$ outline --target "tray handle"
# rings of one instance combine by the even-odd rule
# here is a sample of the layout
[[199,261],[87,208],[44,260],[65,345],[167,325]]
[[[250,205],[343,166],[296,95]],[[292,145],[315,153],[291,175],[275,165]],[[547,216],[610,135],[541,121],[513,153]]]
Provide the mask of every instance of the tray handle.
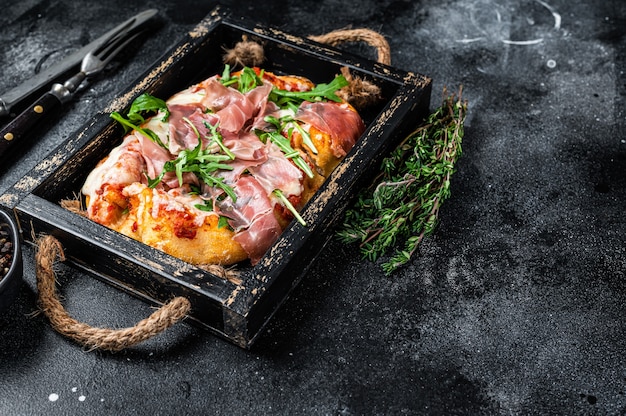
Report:
[[383,35],[370,29],[364,28],[358,28],[356,29],[342,29],[333,31],[320,35],[311,35],[308,38],[314,41],[332,46],[336,46],[343,43],[356,42],[363,42],[375,48],[378,54],[377,58],[378,62],[387,65],[391,65],[391,60],[390,45]]
[[[377,53],[377,61],[382,64],[391,65],[391,56],[390,45],[383,35],[370,29],[364,28],[358,28],[356,29],[341,29],[333,31],[320,35],[312,35],[307,38],[313,41],[334,47],[344,43],[357,42],[362,42],[376,49]],[[358,109],[361,109],[378,100],[381,95],[380,88],[376,85],[358,76],[353,76],[348,67],[345,66],[341,68],[341,72],[348,82],[347,86],[341,89],[338,93],[340,97]]]
[[36,275],[40,306],[55,330],[61,334],[92,350],[104,350],[116,352],[135,345],[157,335],[176,323],[184,319],[191,307],[190,303],[185,297],[176,297],[155,311],[148,317],[140,321],[132,327],[120,329],[96,328],[72,318],[60,302],[55,285],[56,280],[53,266],[58,256],[61,261],[65,260],[64,252],[61,243],[54,237],[48,235],[40,238],[37,243],[36,262]]

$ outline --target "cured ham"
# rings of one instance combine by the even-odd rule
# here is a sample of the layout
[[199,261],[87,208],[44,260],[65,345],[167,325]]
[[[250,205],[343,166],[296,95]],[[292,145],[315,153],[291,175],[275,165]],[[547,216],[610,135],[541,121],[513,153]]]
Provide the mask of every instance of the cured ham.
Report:
[[353,146],[358,138],[365,128],[362,120],[359,116],[347,103],[323,102],[303,102],[299,107],[296,113],[295,118],[301,122],[306,123],[327,134],[331,137],[331,149],[334,155],[338,158],[344,157]]
[[[151,96],[141,98],[145,101],[154,101],[151,113],[137,116],[132,106],[126,117],[114,112],[113,117],[132,129],[118,146],[90,172],[82,188],[86,200],[88,217],[101,224],[193,264],[215,264],[228,265],[247,260],[255,265],[294,218],[301,220],[298,213],[334,168],[355,144],[365,127],[357,112],[327,88],[318,94],[312,81],[301,77],[276,75],[257,68],[245,68],[241,71],[213,76],[174,95],[164,102]],[[342,76],[334,80],[337,89],[341,87]]]

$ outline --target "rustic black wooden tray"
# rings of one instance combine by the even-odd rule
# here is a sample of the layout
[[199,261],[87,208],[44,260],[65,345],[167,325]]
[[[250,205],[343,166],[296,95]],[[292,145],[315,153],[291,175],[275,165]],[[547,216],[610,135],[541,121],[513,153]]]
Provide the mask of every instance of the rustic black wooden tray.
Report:
[[[377,170],[382,156],[411,131],[428,112],[431,84],[428,77],[399,70],[294,36],[233,17],[227,10],[218,8],[211,13],[106,108],[100,111],[84,126],[56,149],[0,198],[0,204],[15,211],[24,241],[32,244],[37,235],[51,234],[61,241],[72,264],[117,287],[155,304],[162,304],[177,296],[185,296],[192,304],[189,319],[242,347],[249,348],[276,310],[303,276],[333,232],[333,227],[357,191]],[[303,210],[306,228],[294,221],[256,266],[241,264],[241,284],[233,283],[99,225],[60,206],[60,200],[76,198],[88,172],[123,138],[123,129],[108,116],[113,111],[125,111],[135,97],[144,92],[163,98],[224,69],[222,58],[225,48],[231,48],[245,36],[250,40],[262,43],[267,61],[261,66],[271,72],[303,75],[317,83],[330,81],[345,65],[355,74],[381,87],[383,100],[360,112],[368,128],[354,148]]]

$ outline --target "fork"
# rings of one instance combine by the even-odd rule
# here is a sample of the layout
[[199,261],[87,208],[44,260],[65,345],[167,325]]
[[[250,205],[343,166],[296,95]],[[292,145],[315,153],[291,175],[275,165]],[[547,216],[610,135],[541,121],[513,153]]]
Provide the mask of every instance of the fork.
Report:
[[37,99],[31,106],[16,117],[0,131],[0,158],[15,144],[26,137],[37,124],[59,110],[62,106],[73,98],[74,94],[85,79],[92,77],[103,71],[110,61],[142,32],[129,33],[130,23],[129,25],[112,34],[108,41],[98,48],[87,53],[81,63],[81,70],[62,84],[58,83],[53,84],[50,90]]

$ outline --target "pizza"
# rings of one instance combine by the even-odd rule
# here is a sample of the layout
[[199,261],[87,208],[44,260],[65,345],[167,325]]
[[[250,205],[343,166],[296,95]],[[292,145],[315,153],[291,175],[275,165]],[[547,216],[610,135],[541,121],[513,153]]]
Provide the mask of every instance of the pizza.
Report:
[[223,72],[212,76],[163,100],[144,93],[135,100],[126,115],[112,114],[127,130],[123,139],[88,175],[82,187],[88,218],[100,224],[195,265],[231,265],[245,261],[256,264],[291,221],[296,220],[307,226],[298,213],[354,145],[366,127],[356,110],[335,93],[347,83],[341,74],[330,82],[316,85],[308,79],[299,76],[274,74],[257,67],[246,67],[233,73],[227,64]]

